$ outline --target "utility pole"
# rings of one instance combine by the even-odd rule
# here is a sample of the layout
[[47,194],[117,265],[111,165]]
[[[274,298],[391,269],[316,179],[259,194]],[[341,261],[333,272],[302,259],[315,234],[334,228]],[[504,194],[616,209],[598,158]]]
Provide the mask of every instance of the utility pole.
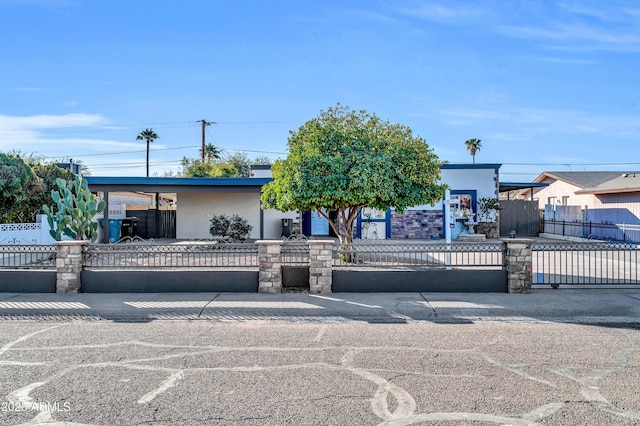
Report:
[[203,164],[205,160],[205,130],[206,126],[208,126],[212,124],[216,124],[213,122],[207,122],[206,120],[202,119],[203,120],[198,120],[195,122],[201,122],[202,124],[202,141],[201,160]]

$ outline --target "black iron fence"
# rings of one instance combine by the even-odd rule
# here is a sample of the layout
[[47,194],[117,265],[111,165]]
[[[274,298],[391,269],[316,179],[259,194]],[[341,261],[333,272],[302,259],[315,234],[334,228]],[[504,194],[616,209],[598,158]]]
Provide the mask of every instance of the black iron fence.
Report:
[[[333,251],[333,268],[337,271],[364,269],[369,271],[382,270],[503,270],[505,266],[505,242],[469,243],[402,243],[378,241],[374,243],[341,244],[335,243]],[[557,287],[561,285],[624,284],[640,286],[640,245],[628,242],[558,242],[534,242],[531,252],[532,282]],[[197,270],[218,269],[255,271],[259,268],[258,245],[248,243],[237,244],[205,242],[162,245],[154,244],[87,244],[83,250],[83,267],[88,270]],[[41,270],[56,270],[56,245],[0,245],[0,270],[28,269]],[[282,245],[282,266],[304,267],[310,264],[309,247],[306,242],[289,242]]]
[[33,269],[56,270],[56,249],[54,245],[27,244],[23,245],[17,244],[12,244],[8,245],[0,245],[0,269]]
[[488,242],[486,243],[454,243],[450,244],[434,243],[405,243],[401,244],[389,243],[378,244],[372,243],[344,244],[334,246],[334,268],[351,268],[355,267],[401,269],[435,269],[458,268],[489,269],[502,269],[504,265],[504,244],[500,242]]
[[615,241],[640,243],[640,225],[636,224],[623,224],[603,223],[562,221],[542,220],[540,232],[569,237],[583,238],[589,240]]
[[634,243],[586,242],[569,243],[565,242],[549,243],[545,242],[532,244],[532,284],[548,284],[555,288],[562,284],[640,284],[640,278],[638,262],[640,261],[640,251]]
[[310,259],[310,251],[308,243],[304,241],[298,242],[287,242],[281,247],[282,263],[283,266],[308,266]]
[[160,268],[168,269],[235,268],[258,268],[258,248],[256,244],[206,243],[185,243],[181,244],[160,245],[152,244],[92,244],[84,246],[84,267],[90,269],[153,269]]

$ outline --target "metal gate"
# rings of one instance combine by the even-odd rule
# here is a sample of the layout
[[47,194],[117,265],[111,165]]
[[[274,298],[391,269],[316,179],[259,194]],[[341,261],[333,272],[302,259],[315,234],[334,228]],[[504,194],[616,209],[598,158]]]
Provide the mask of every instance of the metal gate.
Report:
[[138,217],[138,223],[136,232],[137,236],[145,239],[154,238],[176,238],[176,209],[166,209],[162,208],[159,210],[154,209],[142,210],[127,210],[127,217]]
[[523,200],[500,200],[500,236],[508,236],[514,230],[517,236],[538,236],[540,229],[540,215],[537,201]]

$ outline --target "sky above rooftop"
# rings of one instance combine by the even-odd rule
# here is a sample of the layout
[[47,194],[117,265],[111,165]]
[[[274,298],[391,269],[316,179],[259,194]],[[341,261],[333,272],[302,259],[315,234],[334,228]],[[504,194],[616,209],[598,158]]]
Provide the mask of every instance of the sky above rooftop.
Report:
[[0,97],[0,151],[40,155],[49,160],[68,158],[84,161],[94,176],[145,176],[145,143],[135,139],[138,132],[152,127],[161,138],[151,145],[150,166],[152,175],[178,170],[181,157],[198,158],[201,141],[201,119],[216,123],[206,128],[206,140],[230,153],[245,152],[250,156],[285,157],[288,134],[325,109],[340,103],[413,128],[414,133],[426,139],[440,159],[453,163],[472,162],[463,142],[471,137],[483,140],[475,162],[501,163],[501,181],[531,181],[544,170],[636,170],[640,169],[640,4],[635,1],[413,1],[343,0],[309,1],[160,1],[0,0]]

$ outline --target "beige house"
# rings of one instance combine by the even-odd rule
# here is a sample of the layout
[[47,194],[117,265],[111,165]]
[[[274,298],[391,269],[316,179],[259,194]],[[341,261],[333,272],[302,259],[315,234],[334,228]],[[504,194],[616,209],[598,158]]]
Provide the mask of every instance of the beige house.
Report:
[[[595,171],[597,172],[545,172],[536,178],[534,182],[549,183],[547,187],[533,188],[533,199],[538,201],[540,209],[545,211],[545,219],[579,221],[595,224],[618,224],[633,225],[640,224],[640,172]],[[529,198],[531,189],[527,189],[522,196]]]
[[609,181],[621,176],[622,172],[600,171],[593,172],[544,172],[534,179],[534,183],[546,183],[548,186],[537,188],[528,188],[523,191],[520,198],[525,199],[533,199],[538,201],[540,210],[544,210],[546,205],[568,205],[579,206],[583,209],[602,208],[602,202],[592,193],[588,192],[588,190]]

